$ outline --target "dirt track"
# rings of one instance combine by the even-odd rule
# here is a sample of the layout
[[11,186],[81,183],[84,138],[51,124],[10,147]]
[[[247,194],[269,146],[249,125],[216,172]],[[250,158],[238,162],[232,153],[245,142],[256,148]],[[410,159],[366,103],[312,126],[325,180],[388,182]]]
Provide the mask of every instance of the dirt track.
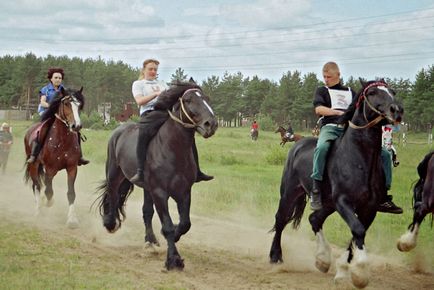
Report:
[[[159,233],[161,227],[157,216],[154,217],[154,228],[162,245],[159,249],[144,248],[143,243],[144,231],[141,216],[140,192],[132,193],[137,197],[129,200],[126,211],[128,218],[117,233],[109,234],[103,229],[99,215],[94,212],[89,212],[89,206],[96,197],[92,192],[96,185],[91,173],[92,167],[81,170],[76,188],[78,193],[76,205],[81,227],[75,230],[68,230],[65,225],[67,206],[64,174],[60,173],[54,181],[55,202],[53,207],[44,209],[42,215],[35,219],[33,215],[35,206],[30,187],[22,183],[22,172],[14,168],[0,178],[0,215],[7,220],[22,222],[38,228],[46,236],[71,236],[80,241],[82,254],[99,257],[111,254],[116,264],[120,264],[122,268],[137,275],[138,281],[151,281],[155,283],[174,280],[176,287],[192,289],[352,289],[351,284],[334,286],[333,277],[335,272],[334,264],[328,274],[321,274],[314,266],[314,257],[315,243],[311,240],[312,235],[307,229],[296,232],[286,229],[283,240],[284,264],[271,266],[268,262],[268,252],[272,238],[272,234],[267,234],[268,228],[262,228],[250,223],[247,217],[240,217],[241,225],[228,221],[192,216],[192,228],[177,245],[181,255],[185,260],[185,271],[166,272],[163,267],[166,254],[165,241]],[[380,257],[370,253],[371,267],[371,279],[367,289],[434,289],[434,276],[431,269],[425,269],[425,273],[416,273],[413,269],[415,265],[405,266],[398,257]],[[335,247],[332,252],[335,258],[344,250]],[[85,187],[90,188],[83,193]]]

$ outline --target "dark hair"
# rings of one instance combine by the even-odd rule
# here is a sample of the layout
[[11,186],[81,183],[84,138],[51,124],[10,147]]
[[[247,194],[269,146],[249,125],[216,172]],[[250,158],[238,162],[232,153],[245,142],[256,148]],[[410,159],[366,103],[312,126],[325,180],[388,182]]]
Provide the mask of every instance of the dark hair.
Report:
[[60,73],[62,76],[62,80],[64,77],[64,70],[61,68],[49,68],[47,73],[47,77],[50,81],[54,73]]

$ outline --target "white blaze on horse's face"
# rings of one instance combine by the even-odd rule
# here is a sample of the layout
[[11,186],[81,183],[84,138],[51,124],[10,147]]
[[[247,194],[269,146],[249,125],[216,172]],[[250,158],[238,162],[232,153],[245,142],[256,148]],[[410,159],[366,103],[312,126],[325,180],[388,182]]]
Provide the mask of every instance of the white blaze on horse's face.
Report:
[[80,118],[79,113],[80,102],[74,97],[72,97],[71,106],[73,113],[75,121],[75,125],[79,127],[80,125],[81,127],[81,122]]
[[200,92],[198,91],[195,92],[197,96],[201,97],[203,102],[204,102],[205,106],[206,106],[213,116],[214,116],[214,113],[210,106],[208,104],[203,98]]
[[378,86],[377,88],[386,92],[392,99],[393,100],[394,100],[394,96],[387,87],[383,86]]

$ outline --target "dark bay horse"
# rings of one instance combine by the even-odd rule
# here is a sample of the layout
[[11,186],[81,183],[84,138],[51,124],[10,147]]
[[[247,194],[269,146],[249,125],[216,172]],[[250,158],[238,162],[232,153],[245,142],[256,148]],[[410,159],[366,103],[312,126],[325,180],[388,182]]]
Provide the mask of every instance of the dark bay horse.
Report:
[[[331,263],[330,247],[327,243],[322,230],[322,226],[327,217],[336,210],[351,229],[352,239],[348,248],[337,262],[336,281],[347,278],[349,268],[351,272],[352,283],[357,287],[364,287],[368,284],[369,278],[367,266],[368,261],[365,248],[365,235],[376,215],[379,198],[386,192],[384,175],[380,155],[381,150],[382,124],[400,122],[403,114],[403,109],[397,102],[393,91],[389,89],[385,81],[362,82],[363,89],[358,93],[358,105],[348,127],[342,137],[335,141],[328,154],[327,168],[321,188],[323,208],[309,215],[309,220],[317,239],[316,267],[323,272],[327,272]],[[281,181],[279,206],[275,218],[275,224],[273,228],[275,234],[269,255],[271,263],[282,262],[281,235],[286,225],[292,222],[295,229],[299,227],[306,203],[306,194],[312,190],[312,182],[311,178],[313,159],[313,153],[316,146],[317,138],[313,137],[307,137],[295,143],[289,152]]]
[[409,251],[416,247],[418,233],[420,225],[427,214],[431,213],[432,219],[434,215],[434,150],[425,156],[418,166],[417,170],[420,177],[414,187],[413,206],[414,212],[412,224],[409,225],[407,233],[401,236],[398,241],[397,246],[400,251]]
[[81,90],[63,89],[55,96],[46,112],[42,116],[41,121],[29,128],[24,139],[25,151],[28,159],[31,153],[31,142],[43,123],[48,125],[49,127],[43,141],[45,140],[43,147],[35,162],[26,165],[25,180],[27,182],[31,179],[36,202],[36,213],[38,215],[43,202],[40,192],[43,184],[45,184],[46,207],[53,205],[53,192],[52,181],[57,172],[66,168],[68,188],[67,195],[69,205],[69,209],[67,221],[67,226],[75,229],[78,225],[78,220],[74,209],[75,193],[74,185],[77,173],[78,161],[80,157],[80,150],[78,140],[78,132],[81,128],[80,113],[84,104],[84,97]]
[[[167,257],[165,265],[168,270],[184,268],[184,262],[177,250],[175,243],[189,230],[191,225],[190,218],[191,188],[196,179],[197,169],[192,152],[195,131],[205,138],[211,137],[217,129],[217,120],[211,108],[206,102],[204,94],[199,86],[187,83],[188,84],[177,84],[161,94],[158,99],[172,99],[176,102],[169,112],[170,118],[162,125],[157,134],[150,142],[148,149],[145,167],[145,184],[135,184],[143,188],[144,196],[144,202],[142,210],[145,227],[145,243],[159,245],[152,228],[152,219],[155,206],[162,225],[162,232],[168,244]],[[135,173],[137,168],[136,147],[138,135],[138,128],[136,124],[130,123],[118,127],[113,133],[108,144],[108,155],[106,163],[106,179],[100,187],[102,193],[99,206],[105,228],[112,233],[119,229],[122,221],[125,217],[124,206],[129,195],[133,189],[133,185],[129,180]],[[180,217],[179,224],[175,225],[169,214],[168,201],[169,197],[173,198],[177,204],[178,212]]]
[[303,137],[302,135],[296,134],[292,134],[295,136],[292,138],[290,138],[285,135],[287,131],[288,130],[283,127],[284,126],[280,126],[276,129],[275,133],[280,133],[281,139],[280,145],[283,147],[286,143],[287,142],[296,142],[302,139]]

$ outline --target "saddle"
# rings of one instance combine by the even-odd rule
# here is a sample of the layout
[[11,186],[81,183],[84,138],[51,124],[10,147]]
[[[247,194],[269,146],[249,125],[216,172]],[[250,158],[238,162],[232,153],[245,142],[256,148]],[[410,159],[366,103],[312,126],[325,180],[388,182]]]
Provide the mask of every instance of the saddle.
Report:
[[[44,121],[39,123],[35,128],[31,134],[29,140],[29,145],[31,145],[33,141],[37,140],[39,143],[43,143],[45,136],[41,136],[46,134],[40,134],[43,129],[46,129],[51,125],[52,121],[52,119],[48,119]],[[45,131],[47,130],[43,130]]]

